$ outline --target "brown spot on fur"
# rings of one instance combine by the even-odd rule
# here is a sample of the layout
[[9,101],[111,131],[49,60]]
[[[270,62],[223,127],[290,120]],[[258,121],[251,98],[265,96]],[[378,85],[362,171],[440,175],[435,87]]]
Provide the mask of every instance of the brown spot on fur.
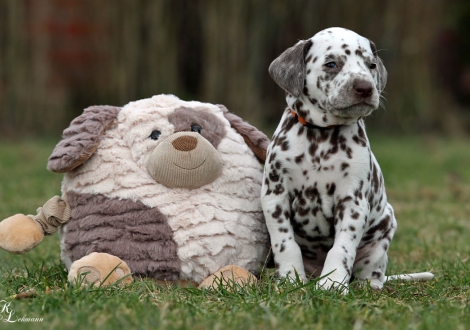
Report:
[[168,120],[175,128],[175,132],[190,131],[192,125],[196,124],[202,127],[201,134],[206,139],[216,148],[217,148],[221,140],[225,137],[226,133],[223,122],[213,114],[207,112],[203,110],[193,109],[194,108],[180,107],[168,116]]
[[272,153],[271,153],[269,158],[269,162],[273,162],[273,161],[276,157],[276,153],[274,152]]
[[280,205],[276,205],[275,211],[272,213],[272,217],[276,219],[280,217],[282,212],[282,209]]
[[278,182],[280,178],[279,175],[276,170],[272,170],[269,174],[269,179],[273,182]]
[[281,184],[277,184],[275,187],[275,188],[273,192],[275,195],[279,195],[283,193],[285,191],[283,186]]
[[327,193],[329,196],[333,196],[333,193],[334,195],[336,188],[336,184],[334,183],[330,183],[332,184],[327,185]]
[[301,163],[304,158],[305,158],[305,154],[303,153],[295,157],[295,161],[297,164]]
[[314,106],[318,101],[317,100],[313,98],[309,98],[309,100]]
[[66,249],[72,262],[81,258],[93,252],[111,253],[125,261],[133,273],[159,280],[178,280],[180,272],[180,261],[177,255],[177,246],[173,239],[173,233],[167,222],[167,218],[156,208],[149,208],[139,201],[124,200],[117,198],[112,199],[102,195],[80,194],[70,191],[66,195],[72,211],[70,220],[67,224],[67,230],[63,233]]

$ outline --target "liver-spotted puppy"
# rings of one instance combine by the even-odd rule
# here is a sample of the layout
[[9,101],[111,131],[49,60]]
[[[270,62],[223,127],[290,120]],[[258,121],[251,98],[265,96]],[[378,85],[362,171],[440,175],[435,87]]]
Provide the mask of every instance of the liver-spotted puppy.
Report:
[[[270,235],[277,273],[281,277],[295,277],[295,271],[303,281],[312,276],[323,276],[318,284],[320,288],[340,287],[344,289],[353,277],[362,280],[369,280],[372,287],[381,288],[386,280],[387,252],[397,227],[392,205],[388,204],[381,170],[370,148],[363,119],[379,107],[381,94],[387,81],[387,72],[377,53],[374,43],[350,30],[339,28],[329,28],[318,33],[308,40],[300,41],[273,61],[269,69],[271,76],[286,92],[287,107],[274,134],[272,142],[268,149],[262,191],[262,204]],[[406,278],[427,279],[433,275],[428,273],[401,277]]]

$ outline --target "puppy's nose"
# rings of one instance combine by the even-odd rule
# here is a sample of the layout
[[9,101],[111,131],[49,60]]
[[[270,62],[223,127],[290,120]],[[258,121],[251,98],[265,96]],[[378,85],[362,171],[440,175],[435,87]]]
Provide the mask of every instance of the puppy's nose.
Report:
[[353,86],[354,89],[356,93],[357,94],[363,98],[371,96],[373,91],[373,87],[371,83],[366,81],[360,80],[355,80]]
[[178,150],[181,151],[190,151],[197,147],[197,140],[195,137],[191,136],[184,135],[179,137],[172,142],[173,147]]

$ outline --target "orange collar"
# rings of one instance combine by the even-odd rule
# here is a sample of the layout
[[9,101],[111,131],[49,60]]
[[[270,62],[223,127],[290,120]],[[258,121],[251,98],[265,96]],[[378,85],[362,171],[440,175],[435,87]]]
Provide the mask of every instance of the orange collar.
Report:
[[326,130],[336,127],[340,125],[331,125],[324,127],[316,125],[313,124],[306,121],[305,118],[299,116],[297,113],[290,109],[290,112],[292,116],[296,118],[298,122],[299,122],[303,125],[309,128],[316,128]]

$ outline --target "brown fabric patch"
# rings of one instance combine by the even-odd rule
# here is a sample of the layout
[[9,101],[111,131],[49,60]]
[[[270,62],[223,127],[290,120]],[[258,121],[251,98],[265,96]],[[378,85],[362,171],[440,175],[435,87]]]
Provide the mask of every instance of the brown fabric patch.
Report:
[[113,123],[121,108],[110,106],[93,106],[84,110],[83,114],[73,120],[68,128],[63,131],[63,138],[57,145],[49,158],[47,169],[54,172],[61,173],[66,173],[76,168],[90,158],[97,148],[101,137],[104,133]]
[[67,192],[68,202],[72,211],[64,237],[66,252],[73,262],[93,252],[99,252],[108,253],[124,260],[134,274],[149,277],[158,280],[178,280],[180,275],[180,261],[177,255],[177,245],[173,238],[173,233],[168,224],[167,218],[156,208],[149,208],[139,201],[123,200],[116,198],[111,199],[103,195],[80,194],[71,191]]
[[266,151],[269,145],[270,141],[264,133],[259,130],[255,127],[244,121],[241,118],[234,114],[229,112],[226,107],[222,105],[217,106],[222,110],[225,117],[230,123],[231,127],[235,129],[244,139],[247,144],[261,163],[264,164],[266,157]]
[[214,115],[203,110],[183,107],[177,109],[171,114],[168,117],[169,122],[175,127],[175,132],[187,131],[191,131],[191,126],[197,124],[202,128],[201,135],[205,138],[217,149],[220,142],[225,136],[226,134],[223,122]]

